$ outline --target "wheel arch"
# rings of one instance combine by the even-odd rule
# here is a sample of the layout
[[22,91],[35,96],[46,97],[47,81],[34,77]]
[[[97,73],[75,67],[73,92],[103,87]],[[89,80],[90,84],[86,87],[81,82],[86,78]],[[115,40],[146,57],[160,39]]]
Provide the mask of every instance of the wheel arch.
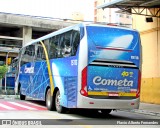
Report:
[[55,100],[56,94],[59,89],[57,86],[54,90],[53,95],[53,99],[55,103]]
[[19,82],[18,84],[18,88],[17,93],[20,94],[21,83]]
[[[56,94],[59,89],[58,87],[55,87],[53,94],[53,99],[55,103],[55,100]],[[45,100],[46,98],[46,97],[48,89],[50,89],[50,86],[47,86],[45,93]]]
[[[48,110],[52,111],[52,110],[56,110],[56,107],[55,107],[55,98],[56,98],[56,94],[58,90],[59,90],[58,87],[55,88],[52,97],[50,97],[50,99],[48,100],[48,97],[51,92],[50,92],[51,90],[50,90],[50,86],[47,86],[46,90],[45,90],[45,102],[46,102],[46,106],[47,106]],[[49,94],[48,94],[49,91]],[[49,102],[48,102],[49,101]]]

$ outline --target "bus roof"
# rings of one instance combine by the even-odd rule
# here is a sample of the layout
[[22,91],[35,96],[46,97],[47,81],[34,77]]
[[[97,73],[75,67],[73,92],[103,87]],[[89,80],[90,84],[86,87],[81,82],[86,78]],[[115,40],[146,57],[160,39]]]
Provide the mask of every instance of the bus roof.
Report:
[[99,27],[97,26],[102,27],[111,27],[109,28],[113,27],[111,28],[117,28],[127,30],[136,31],[136,30],[129,28],[117,26],[108,25],[104,24],[89,23],[81,23],[73,26],[71,26],[64,28],[61,29],[53,32],[44,36],[41,37],[30,42],[25,44],[22,48],[35,43],[49,38],[51,37],[62,33],[68,31],[77,26],[85,26],[83,27],[88,26],[95,26]]
[[126,30],[137,31],[137,30],[130,28],[122,26],[120,26],[112,24],[103,24],[105,23],[102,24],[98,23],[100,24],[93,23],[89,23],[91,24],[86,24],[86,26],[98,26],[96,27],[100,26],[98,27],[104,27],[117,28]]
[[58,30],[46,35],[31,41],[31,42],[25,44],[23,47],[26,47],[27,46],[35,43],[46,39],[51,37],[62,33],[66,31],[68,31],[73,28],[77,26],[79,26],[79,24],[76,25],[72,26],[71,26],[64,28]]

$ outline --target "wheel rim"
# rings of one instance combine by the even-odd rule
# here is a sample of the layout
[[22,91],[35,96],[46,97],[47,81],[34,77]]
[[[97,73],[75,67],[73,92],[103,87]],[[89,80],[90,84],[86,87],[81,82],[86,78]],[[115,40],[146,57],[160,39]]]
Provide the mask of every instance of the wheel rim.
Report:
[[60,94],[57,94],[56,101],[56,109],[59,110],[60,108]]

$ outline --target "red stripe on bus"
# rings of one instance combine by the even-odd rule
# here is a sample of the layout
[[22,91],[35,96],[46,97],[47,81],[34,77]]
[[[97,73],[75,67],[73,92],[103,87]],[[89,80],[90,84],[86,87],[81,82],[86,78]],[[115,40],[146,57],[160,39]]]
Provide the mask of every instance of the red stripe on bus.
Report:
[[109,50],[114,50],[121,51],[132,52],[132,50],[123,49],[117,48],[106,48],[98,46],[96,48],[100,49]]

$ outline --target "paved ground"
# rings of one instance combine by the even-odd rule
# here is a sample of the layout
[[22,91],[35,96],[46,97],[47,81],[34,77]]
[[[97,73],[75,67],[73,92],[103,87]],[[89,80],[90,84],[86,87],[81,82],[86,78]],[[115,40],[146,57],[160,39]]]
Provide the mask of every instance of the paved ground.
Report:
[[147,115],[158,116],[160,117],[160,105],[147,103],[142,103],[141,101],[139,109],[129,110],[120,110],[123,111],[136,113],[139,113]]
[[[129,110],[120,110],[123,111],[136,113],[140,113],[148,115],[157,116],[159,116],[160,118],[160,105],[147,103],[140,103],[140,108],[139,109]],[[0,95],[0,99],[19,99],[19,96],[17,95]]]
[[38,110],[46,110],[48,109],[44,106],[41,106],[37,104],[25,101],[13,100],[8,100],[0,99],[0,111],[12,110],[16,111],[20,111],[35,110],[33,111]]
[[[144,103],[140,103],[140,109],[130,110],[122,110],[112,111],[111,114],[105,117],[101,115],[92,113],[87,113],[87,111],[74,111],[70,113],[64,114],[60,114],[55,111],[47,111],[47,110],[44,103],[43,105],[42,102],[28,100],[26,101],[21,101],[18,96],[5,96],[0,95],[0,123],[2,123],[2,121],[12,121],[12,123],[16,121],[17,122],[21,120],[22,119],[24,119],[24,121],[31,121],[40,119],[40,122],[42,119],[43,124],[42,128],[45,127],[49,127],[49,126],[57,128],[57,126],[61,128],[69,128],[73,125],[74,128],[107,128],[105,127],[114,128],[121,128],[126,125],[119,125],[117,122],[122,121],[122,123],[127,120],[133,121],[138,120],[138,122],[145,121],[151,121],[158,122],[160,118],[160,105],[150,104]],[[144,128],[142,127],[149,128],[159,128],[159,125],[131,125],[127,126],[127,124],[126,128],[130,127],[131,128]],[[0,127],[9,128],[12,126],[7,124],[8,125],[3,124],[5,125],[0,125]],[[39,127],[37,128],[41,128],[39,125],[32,127],[34,128]],[[15,127],[21,128],[23,126],[19,125]],[[51,122],[46,124],[47,121],[51,121]],[[113,124],[111,123],[115,124],[113,126],[108,124]],[[3,119],[8,119],[6,120]]]

